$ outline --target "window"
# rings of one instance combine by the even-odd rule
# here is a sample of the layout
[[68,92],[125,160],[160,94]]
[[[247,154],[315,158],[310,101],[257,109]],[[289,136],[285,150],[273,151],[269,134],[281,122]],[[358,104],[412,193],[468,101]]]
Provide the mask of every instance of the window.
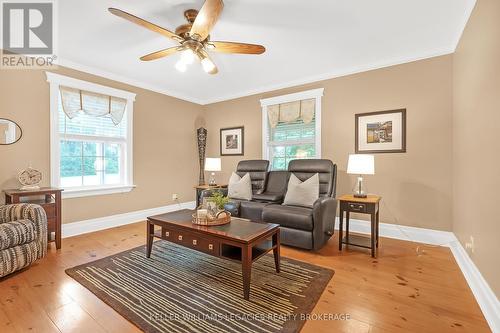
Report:
[[262,111],[263,141],[263,158],[270,161],[272,170],[286,170],[290,161],[296,159],[321,158],[321,98],[323,94],[323,89],[316,89],[298,93],[261,100]]
[[[64,188],[63,196],[68,197],[97,195],[131,191],[133,187],[132,174],[132,117],[135,94],[47,72],[47,78],[50,83],[51,97],[51,186]],[[68,117],[68,107],[63,108],[63,100],[61,96],[61,90],[77,94],[73,101],[65,96],[64,105],[68,106],[76,103],[79,107],[81,102],[92,112],[71,112],[72,119]],[[111,110],[116,111],[116,105],[111,104],[118,100],[123,101],[122,110],[123,117],[117,120],[109,114],[97,115],[100,110]]]

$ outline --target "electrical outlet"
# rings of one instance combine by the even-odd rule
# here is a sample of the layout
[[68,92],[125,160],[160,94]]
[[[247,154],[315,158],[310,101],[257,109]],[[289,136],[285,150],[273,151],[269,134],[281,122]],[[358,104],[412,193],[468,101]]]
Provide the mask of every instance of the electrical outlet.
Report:
[[176,201],[180,198],[179,197],[177,193],[173,193],[172,196],[172,200]]
[[466,249],[470,250],[471,253],[474,253],[475,249],[474,238],[473,236],[470,236],[470,241],[466,243],[465,244]]

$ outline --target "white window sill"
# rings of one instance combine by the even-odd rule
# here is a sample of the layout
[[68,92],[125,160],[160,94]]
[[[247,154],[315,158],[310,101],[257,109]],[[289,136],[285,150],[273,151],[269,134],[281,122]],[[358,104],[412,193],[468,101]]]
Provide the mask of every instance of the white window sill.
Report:
[[96,187],[82,188],[75,188],[65,189],[62,193],[62,198],[64,199],[69,198],[73,198],[104,195],[119,193],[124,193],[132,191],[137,185],[119,185],[117,186]]

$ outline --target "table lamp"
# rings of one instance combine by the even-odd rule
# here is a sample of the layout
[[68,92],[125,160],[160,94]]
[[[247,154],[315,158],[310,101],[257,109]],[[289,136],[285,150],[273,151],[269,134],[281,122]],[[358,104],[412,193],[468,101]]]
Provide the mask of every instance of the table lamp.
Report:
[[359,198],[366,198],[367,196],[363,188],[363,180],[362,175],[372,175],[375,173],[374,162],[374,155],[358,154],[350,154],[348,161],[347,174],[357,174],[358,176],[356,186],[354,190],[354,197]]
[[205,163],[205,171],[207,171],[211,172],[209,180],[209,186],[216,186],[215,173],[217,171],[221,171],[221,159],[219,158],[206,158]]

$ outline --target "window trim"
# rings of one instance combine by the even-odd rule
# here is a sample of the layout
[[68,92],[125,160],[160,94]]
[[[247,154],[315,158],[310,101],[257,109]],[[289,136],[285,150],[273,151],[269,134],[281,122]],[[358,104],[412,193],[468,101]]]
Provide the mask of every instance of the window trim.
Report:
[[127,122],[126,146],[125,175],[125,184],[115,185],[88,186],[68,189],[63,190],[63,198],[70,198],[91,196],[130,192],[135,186],[133,182],[133,104],[137,94],[101,85],[50,72],[46,72],[47,81],[50,86],[50,176],[51,187],[60,187],[60,135],[58,131],[59,110],[58,106],[59,88],[61,85],[69,87],[122,98],[127,100],[126,112]]
[[269,147],[267,139],[267,135],[269,130],[268,114],[267,110],[268,106],[273,105],[280,104],[308,99],[315,99],[315,142],[316,158],[321,158],[321,107],[322,97],[324,93],[324,88],[319,88],[300,92],[263,99],[260,100],[262,111],[262,158],[269,161]]

